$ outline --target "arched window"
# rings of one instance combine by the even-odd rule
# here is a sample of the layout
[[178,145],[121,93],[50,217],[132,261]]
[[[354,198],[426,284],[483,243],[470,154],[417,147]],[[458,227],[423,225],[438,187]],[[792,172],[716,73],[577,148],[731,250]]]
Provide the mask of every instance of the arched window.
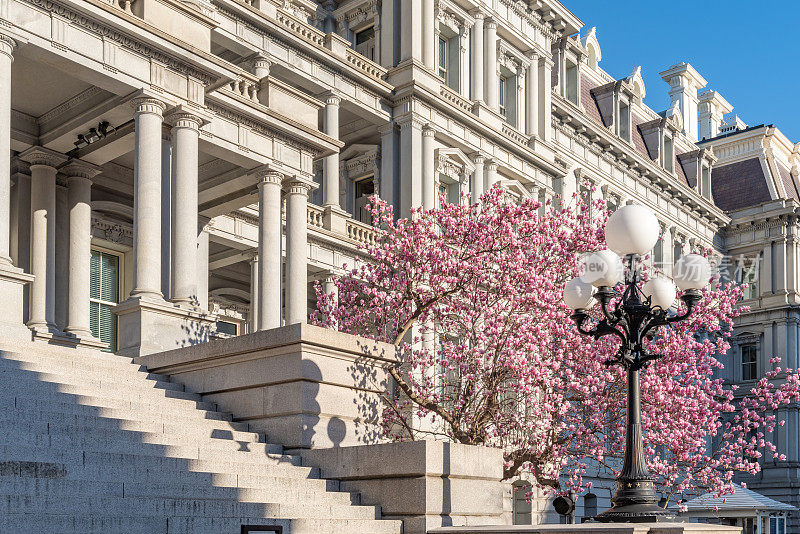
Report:
[[584,519],[592,518],[597,515],[597,499],[596,495],[592,493],[589,493],[584,496],[584,513],[583,515]]

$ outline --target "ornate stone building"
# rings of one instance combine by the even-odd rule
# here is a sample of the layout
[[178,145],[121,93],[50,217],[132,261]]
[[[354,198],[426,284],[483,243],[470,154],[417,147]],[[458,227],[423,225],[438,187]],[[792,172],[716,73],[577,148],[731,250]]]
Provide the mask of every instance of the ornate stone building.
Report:
[[[331,277],[359,259],[358,246],[372,239],[365,200],[376,192],[405,217],[416,206],[433,207],[441,195],[455,203],[465,191],[475,197],[499,182],[512,198],[571,199],[573,194],[602,195],[609,207],[638,202],[656,211],[664,230],[653,259],[667,275],[682,250],[709,248],[740,263],[731,276],[747,282],[750,310],[736,326],[736,346],[728,357],[727,379],[748,383],[766,370],[770,355],[781,355],[790,366],[798,365],[797,265],[798,149],[773,126],[746,127],[693,66],[681,62],[662,71],[672,104],[664,111],[644,105],[645,87],[639,68],[617,80],[602,69],[598,36],[558,1],[390,0],[210,0],[0,0],[0,291],[7,310],[0,319],[4,336],[105,349],[133,357],[306,321],[314,302],[313,282],[331,292]],[[770,496],[798,505],[798,416],[793,408],[776,438],[790,463],[770,465],[759,482]],[[599,491],[578,503],[586,516],[609,497]],[[511,514],[520,522],[532,517],[519,502]]]

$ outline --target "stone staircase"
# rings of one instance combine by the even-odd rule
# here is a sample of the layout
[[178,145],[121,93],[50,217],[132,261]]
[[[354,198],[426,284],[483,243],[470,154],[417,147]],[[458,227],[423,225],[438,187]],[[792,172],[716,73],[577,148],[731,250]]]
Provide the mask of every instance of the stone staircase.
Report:
[[[401,521],[379,520],[380,510],[374,506],[361,506],[358,494],[341,491],[339,481],[322,479],[318,469],[303,466],[300,457],[284,454],[281,446],[265,443],[262,435],[250,432],[244,423],[231,422],[231,415],[215,411],[215,406],[161,376],[152,374],[125,358],[101,352],[22,342],[0,341],[0,533],[50,532],[55,533],[241,533],[243,525],[281,526],[284,534],[401,534]],[[282,532],[278,528],[251,531]]]

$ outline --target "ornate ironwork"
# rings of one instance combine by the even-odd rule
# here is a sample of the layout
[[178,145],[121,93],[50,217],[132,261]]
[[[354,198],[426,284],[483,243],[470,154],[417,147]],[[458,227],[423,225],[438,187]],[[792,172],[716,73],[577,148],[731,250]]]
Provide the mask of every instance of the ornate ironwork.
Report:
[[[623,466],[617,480],[616,492],[612,500],[612,507],[593,519],[602,522],[656,522],[674,519],[674,515],[658,504],[659,500],[654,487],[654,481],[644,459],[641,419],[640,392],[640,372],[661,355],[648,353],[644,342],[653,338],[658,328],[684,320],[690,316],[701,297],[699,290],[686,290],[681,298],[686,305],[686,311],[681,314],[675,314],[658,306],[652,306],[650,298],[644,295],[640,287],[639,256],[630,255],[625,258],[627,265],[624,290],[621,294],[609,287],[600,287],[595,295],[601,306],[603,317],[591,330],[583,327],[590,316],[583,310],[577,310],[571,317],[581,333],[597,339],[612,334],[621,340],[621,345],[614,357],[606,361],[605,365],[620,365],[627,371],[627,419],[625,448]],[[619,301],[612,308],[612,304],[618,297]]]

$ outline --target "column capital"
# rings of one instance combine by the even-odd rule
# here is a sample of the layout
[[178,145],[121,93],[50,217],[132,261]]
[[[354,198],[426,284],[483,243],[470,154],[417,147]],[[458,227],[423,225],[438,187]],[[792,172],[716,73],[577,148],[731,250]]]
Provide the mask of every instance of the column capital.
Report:
[[495,172],[498,170],[499,166],[498,162],[496,160],[492,159],[487,159],[485,162],[486,171]]
[[94,164],[77,159],[71,159],[59,168],[59,172],[67,176],[68,180],[75,178],[88,179],[90,180],[103,172],[102,168]]
[[434,137],[435,135],[435,130],[432,125],[429,123],[423,126],[422,131],[423,137]]
[[258,181],[258,186],[260,187],[265,184],[277,185],[281,187],[285,174],[271,167],[265,166],[254,173]]
[[13,52],[17,45],[16,41],[10,37],[0,33],[0,53],[9,57],[13,61],[14,59]]
[[498,25],[496,21],[491,18],[489,18],[485,20],[485,29],[490,30],[496,30]]
[[533,67],[536,61],[539,59],[540,55],[535,49],[531,49],[524,54],[527,59],[531,60],[532,64],[529,66]]
[[539,60],[539,65],[544,67],[551,68],[554,66],[554,61],[549,57],[545,55],[539,55],[538,62]]
[[470,158],[474,164],[482,165],[486,162],[487,158],[483,155],[479,153],[477,153],[470,156]]
[[172,113],[165,117],[165,122],[171,125],[173,129],[186,129],[195,131],[199,133],[200,127],[207,123],[207,121],[191,113],[185,112],[175,112],[177,113]]
[[319,185],[309,178],[298,176],[287,176],[283,182],[283,189],[287,195],[300,194],[308,196],[309,192],[319,187]]
[[55,169],[68,160],[67,156],[61,153],[42,147],[34,146],[20,153],[18,157],[27,162],[32,166],[37,165],[42,165],[51,167]]
[[395,120],[396,123],[401,130],[405,130],[411,127],[421,129],[428,124],[428,123],[414,115],[408,115]]
[[477,21],[478,20],[484,20],[486,16],[484,12],[479,8],[477,8],[473,10],[468,13]]
[[259,55],[252,59],[252,66],[254,70],[260,69],[264,69],[267,73],[263,76],[269,76],[270,69],[273,63],[269,58],[263,55]]
[[343,98],[336,93],[331,91],[324,94],[323,99],[324,97],[324,102],[326,106],[339,106]]
[[134,110],[134,114],[155,114],[161,117],[166,107],[165,103],[153,97],[141,96],[131,100],[130,103]]

